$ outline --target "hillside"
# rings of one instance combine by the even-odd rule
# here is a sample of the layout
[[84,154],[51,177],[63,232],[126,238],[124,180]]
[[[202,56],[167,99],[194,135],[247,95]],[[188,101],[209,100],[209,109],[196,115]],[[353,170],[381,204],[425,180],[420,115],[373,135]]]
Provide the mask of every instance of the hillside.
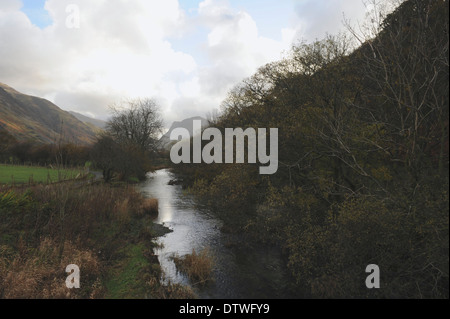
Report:
[[69,111],[69,113],[77,118],[77,119],[91,127],[95,130],[101,129],[105,129],[107,123],[104,121],[92,118],[73,111]]
[[79,120],[68,112],[62,110],[57,106],[49,101],[41,98],[23,94],[0,82],[0,129],[6,130],[18,140],[23,141],[28,140],[36,142],[49,143],[54,143],[62,139],[63,142],[69,142],[84,145],[93,143],[95,139],[96,134],[93,128]]
[[[449,295],[449,120],[449,2],[441,0],[406,0],[379,23],[373,18],[373,30],[382,30],[375,36],[366,33],[363,38],[371,38],[353,51],[345,36],[328,36],[311,44],[299,43],[293,47],[288,58],[268,64],[233,88],[222,105],[222,114],[214,126],[223,133],[228,128],[278,128],[278,170],[272,175],[258,175],[258,164],[249,163],[230,165],[200,163],[178,164],[173,171],[187,189],[224,220],[224,228],[245,236],[245,245],[275,245],[285,256],[290,275],[289,284],[301,297],[323,299],[355,298],[368,299],[429,298],[448,299]],[[382,272],[381,287],[368,282],[364,275],[373,266]]]

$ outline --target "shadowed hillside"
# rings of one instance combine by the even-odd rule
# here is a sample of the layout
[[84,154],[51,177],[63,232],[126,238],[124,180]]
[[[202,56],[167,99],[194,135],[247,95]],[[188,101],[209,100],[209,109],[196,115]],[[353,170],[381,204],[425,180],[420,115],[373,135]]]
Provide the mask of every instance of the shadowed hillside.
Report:
[[[212,208],[225,222],[226,230],[242,236],[237,243],[273,245],[283,252],[292,279],[289,283],[299,295],[309,298],[449,298],[449,198],[448,194],[449,172],[449,63],[449,1],[437,0],[407,0],[377,23],[378,16],[371,19],[370,32],[349,29],[361,45],[353,51],[353,40],[346,35],[330,36],[312,43],[300,43],[295,45],[285,59],[267,64],[232,89],[221,106],[222,113],[212,125],[225,135],[226,128],[278,128],[278,170],[272,175],[258,175],[258,164],[248,163],[230,165],[198,163],[174,164],[174,170],[186,189]],[[366,280],[367,265],[375,265],[381,269],[381,289],[372,289]],[[223,145],[216,152],[225,153]]]

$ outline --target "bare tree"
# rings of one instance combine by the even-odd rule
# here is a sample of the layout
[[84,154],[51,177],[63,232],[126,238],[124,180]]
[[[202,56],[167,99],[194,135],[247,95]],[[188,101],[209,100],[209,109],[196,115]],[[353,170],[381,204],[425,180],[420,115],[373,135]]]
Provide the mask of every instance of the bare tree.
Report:
[[[369,4],[372,8],[371,24],[367,25],[359,30],[347,24],[349,30],[362,44],[367,78],[381,94],[386,109],[367,110],[376,122],[380,123],[396,137],[391,144],[404,149],[405,155],[396,160],[403,162],[415,176],[421,169],[420,164],[425,156],[433,152],[439,153],[439,165],[441,172],[448,161],[445,148],[448,141],[448,92],[449,43],[448,1],[412,0],[391,2],[397,5],[397,9],[387,14],[377,0],[372,0]],[[378,34],[374,39],[373,34]]]
[[152,151],[156,151],[158,139],[162,129],[162,121],[157,103],[151,99],[135,99],[124,102],[119,105],[111,106],[113,114],[113,118],[107,122],[107,130],[117,142],[127,144],[132,144],[140,148],[142,152]]

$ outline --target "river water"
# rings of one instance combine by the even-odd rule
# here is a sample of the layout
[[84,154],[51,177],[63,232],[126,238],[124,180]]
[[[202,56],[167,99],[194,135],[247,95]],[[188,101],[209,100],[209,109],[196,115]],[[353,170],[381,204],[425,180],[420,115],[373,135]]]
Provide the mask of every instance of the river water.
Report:
[[[168,185],[169,181],[176,178],[169,170],[159,170],[154,173],[149,174],[147,180],[138,186],[141,193],[150,198],[157,198],[159,202],[159,215],[154,222],[164,225],[173,231],[157,239],[162,248],[155,249],[155,253],[158,257],[165,276],[162,280],[191,286],[199,298],[229,299],[254,298],[258,299],[273,298],[290,298],[286,286],[287,280],[287,271],[280,253],[277,249],[262,246],[250,249],[245,245],[230,245],[230,235],[220,232],[222,222],[214,216],[212,212],[205,208],[199,208],[192,196],[184,193],[182,187],[178,185]],[[214,281],[203,287],[192,287],[187,277],[177,271],[171,257],[175,255],[181,256],[192,253],[193,248],[197,253],[205,248],[209,249],[215,260]]]

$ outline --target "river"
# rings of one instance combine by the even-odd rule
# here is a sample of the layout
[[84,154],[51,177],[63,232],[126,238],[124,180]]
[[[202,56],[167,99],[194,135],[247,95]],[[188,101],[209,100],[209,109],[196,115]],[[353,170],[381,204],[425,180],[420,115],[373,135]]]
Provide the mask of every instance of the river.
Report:
[[[287,278],[287,271],[280,253],[277,249],[262,246],[260,247],[244,248],[248,245],[227,245],[230,241],[230,235],[220,232],[222,223],[212,212],[205,208],[199,208],[192,196],[184,193],[182,187],[178,185],[168,185],[169,181],[176,178],[169,170],[159,170],[154,173],[149,174],[147,180],[138,186],[141,193],[150,198],[157,198],[159,202],[159,214],[155,222],[165,226],[173,231],[157,239],[162,247],[155,250],[165,276],[164,281],[191,286],[200,299],[237,299],[246,298],[250,299],[283,298],[290,298],[286,288]],[[187,277],[177,271],[174,263],[171,258],[175,254],[181,256],[192,253],[193,248],[198,252],[207,247],[214,257],[215,263],[213,282],[203,287],[192,287]]]

